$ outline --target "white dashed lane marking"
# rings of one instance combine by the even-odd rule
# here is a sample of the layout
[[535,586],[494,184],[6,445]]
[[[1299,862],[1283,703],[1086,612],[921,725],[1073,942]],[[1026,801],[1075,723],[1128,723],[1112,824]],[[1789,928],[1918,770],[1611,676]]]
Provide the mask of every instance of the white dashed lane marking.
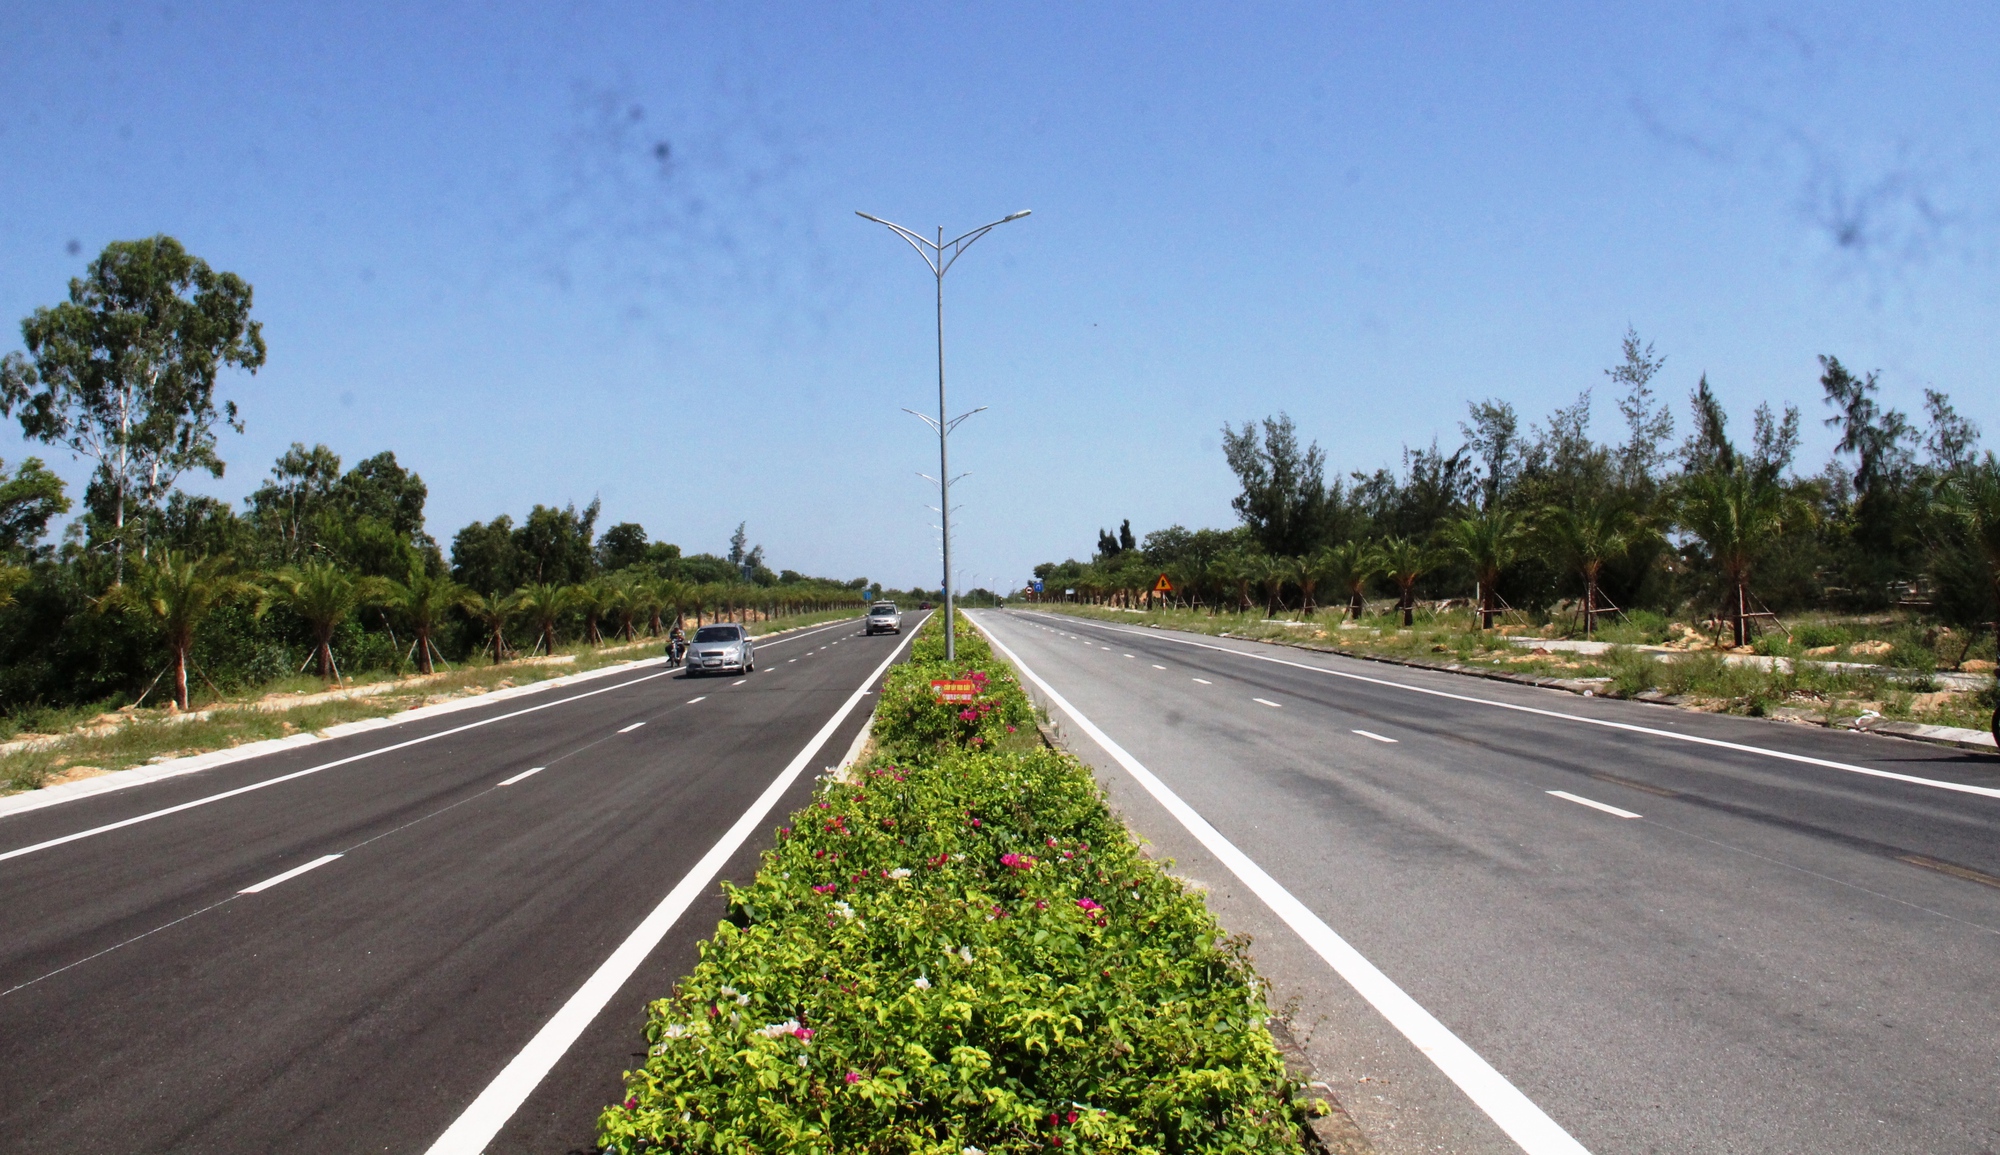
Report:
[[1639,814],[1564,791],[1552,790],[1547,794],[1624,819],[1635,819],[1643,817]]
[[1359,735],[1380,742],[1394,744],[1400,740],[1391,738],[1365,730],[1356,729],[1351,732]]
[[1280,704],[1260,697],[1255,697],[1251,700],[1272,708],[1282,708]]

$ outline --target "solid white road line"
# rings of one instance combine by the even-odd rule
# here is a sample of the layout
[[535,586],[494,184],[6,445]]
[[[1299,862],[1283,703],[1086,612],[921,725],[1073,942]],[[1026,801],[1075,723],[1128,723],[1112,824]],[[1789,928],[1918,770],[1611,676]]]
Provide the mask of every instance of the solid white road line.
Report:
[[1399,740],[1391,738],[1365,730],[1355,729],[1352,732],[1358,735],[1380,742],[1394,744],[1399,742]]
[[186,802],[0,853],[0,861],[4,861],[216,802],[324,771],[601,694],[626,688],[667,675],[671,671],[662,671],[603,688],[544,703],[366,751]]
[[1211,685],[1214,683],[1202,678],[1196,677],[1191,680],[1197,683],[1205,685]]
[[1588,1151],[1517,1088],[1203,818],[1176,793],[1077,710],[992,633],[981,627],[991,643],[1154,797],[1377,1010],[1481,1108],[1512,1140],[1531,1155],[1588,1155]]
[[[1148,631],[1148,637],[1249,659],[1281,665],[1316,673],[1425,695],[1587,725],[1755,755],[1944,790],[2000,799],[2000,789],[1927,778],[1719,739],[1482,698],[1393,681],[1170,636],[1164,631]],[[1101,628],[1126,632],[1125,628],[1107,625]]]
[[1154,669],[1162,670],[1166,670],[1168,668],[1162,665],[1152,664]]
[[908,643],[906,639],[874,670],[709,851],[627,937],[449,1127],[428,1150],[428,1155],[479,1155],[532,1092],[698,897],[712,888],[714,878],[769,813],[873,685],[883,675]]
[[1627,819],[1636,819],[1642,817],[1642,815],[1561,790],[1552,790],[1546,792],[1556,797],[1610,814],[1617,817]]
[[698,696],[689,700],[686,704],[694,704],[706,699],[706,695]]
[[500,782],[498,786],[509,786],[517,783],[545,769],[545,767],[533,767],[525,771]]
[[618,730],[617,733],[621,734],[628,733],[644,726],[646,723],[642,721],[631,724]]
[[1135,658],[1135,655],[1128,653],[1123,654],[1123,656],[1129,659]]
[[1282,708],[1280,704],[1260,697],[1253,697],[1252,701],[1265,705],[1272,708]]
[[242,889],[237,893],[244,894],[252,894],[259,893],[342,857],[342,854],[329,854]]

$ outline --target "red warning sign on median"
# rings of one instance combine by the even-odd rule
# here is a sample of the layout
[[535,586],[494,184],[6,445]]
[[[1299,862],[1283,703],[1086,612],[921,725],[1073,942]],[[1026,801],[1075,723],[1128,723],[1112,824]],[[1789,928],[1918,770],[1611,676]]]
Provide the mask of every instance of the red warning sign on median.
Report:
[[969,702],[978,699],[979,685],[971,680],[942,679],[932,681],[931,686],[938,699],[944,702]]

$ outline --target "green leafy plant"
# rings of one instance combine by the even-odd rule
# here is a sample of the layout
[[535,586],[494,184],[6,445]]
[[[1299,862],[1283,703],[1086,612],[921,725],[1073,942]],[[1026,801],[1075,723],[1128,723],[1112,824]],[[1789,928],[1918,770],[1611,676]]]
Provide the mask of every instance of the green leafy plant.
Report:
[[[1238,942],[1225,937],[1201,902],[1145,858],[1108,811],[1087,767],[1048,748],[1010,749],[990,732],[1033,721],[1029,701],[973,631],[959,632],[958,662],[947,666],[933,618],[886,690],[874,725],[881,752],[793,817],[749,886],[728,888],[730,911],[687,982],[650,1008],[647,1063],[627,1075],[627,1097],[601,1114],[599,1142],[608,1150],[1018,1153],[1067,1147],[1099,1151],[1249,1152],[1295,1150],[1305,1110],[1269,1038],[1264,996]],[[968,673],[986,673],[974,718],[929,696],[929,680]]]

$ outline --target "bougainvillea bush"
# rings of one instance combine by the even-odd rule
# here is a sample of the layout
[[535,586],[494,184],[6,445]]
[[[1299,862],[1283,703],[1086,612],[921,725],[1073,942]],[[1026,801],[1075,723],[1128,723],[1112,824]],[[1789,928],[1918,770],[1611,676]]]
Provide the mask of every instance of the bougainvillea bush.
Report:
[[[929,646],[893,675],[876,722],[881,751],[842,782],[828,782],[783,831],[751,885],[729,889],[730,911],[685,984],[651,1006],[646,1066],[627,1074],[628,1097],[600,1117],[600,1142],[612,1151],[1013,1153],[1030,1151],[1231,1152],[1296,1149],[1303,1108],[1267,1033],[1264,994],[1236,943],[1224,938],[1203,905],[1144,857],[1108,812],[1087,768],[1067,755],[1005,739],[1007,725],[1032,727],[1032,710],[1018,686],[968,630],[954,670]],[[983,672],[985,711],[929,701],[929,680]]]

